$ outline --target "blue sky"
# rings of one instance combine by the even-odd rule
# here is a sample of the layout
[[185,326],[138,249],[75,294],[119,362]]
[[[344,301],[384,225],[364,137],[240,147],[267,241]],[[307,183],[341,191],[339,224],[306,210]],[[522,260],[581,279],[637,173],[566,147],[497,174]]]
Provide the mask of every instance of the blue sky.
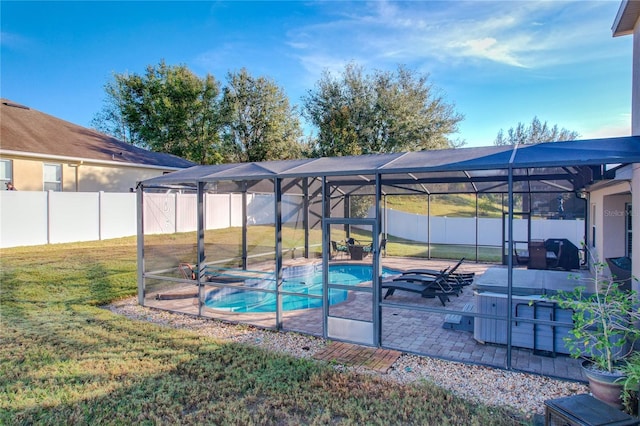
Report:
[[579,132],[582,139],[630,135],[632,36],[613,38],[610,31],[621,1],[459,1],[304,1],[132,2],[128,1],[16,2],[2,0],[1,9],[0,96],[86,127],[104,103],[104,86],[114,73],[143,73],[146,67],[163,61],[171,65],[185,64],[200,77],[210,73],[224,83],[228,72],[245,67],[253,76],[270,76],[287,94],[292,104],[302,104],[301,97],[316,84],[323,69],[339,73],[348,62],[359,63],[367,71],[396,69],[399,63],[430,76],[430,81],[464,118],[454,139],[464,140],[468,146],[491,145],[498,131],[515,126],[518,122],[529,123],[533,117]]

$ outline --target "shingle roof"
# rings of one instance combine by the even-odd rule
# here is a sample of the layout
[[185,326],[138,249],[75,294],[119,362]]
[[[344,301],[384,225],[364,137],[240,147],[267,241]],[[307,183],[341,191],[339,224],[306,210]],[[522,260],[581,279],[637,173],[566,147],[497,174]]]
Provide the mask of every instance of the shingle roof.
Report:
[[85,159],[101,162],[116,162],[125,165],[136,165],[155,166],[172,169],[192,167],[195,163],[173,155],[148,151],[126,143],[114,138],[91,129],[85,128],[19,104],[6,99],[0,99],[0,152],[6,151],[21,152],[49,156],[54,156]]

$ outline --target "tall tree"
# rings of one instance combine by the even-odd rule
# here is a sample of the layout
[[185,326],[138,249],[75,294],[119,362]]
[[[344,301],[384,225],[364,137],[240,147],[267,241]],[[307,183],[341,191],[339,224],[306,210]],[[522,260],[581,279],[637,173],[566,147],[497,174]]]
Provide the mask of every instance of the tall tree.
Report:
[[327,70],[323,73],[314,90],[310,90],[303,99],[305,116],[318,130],[318,139],[314,155],[325,156],[350,155],[446,148],[455,144],[446,137],[458,131],[458,123],[463,119],[462,115],[455,112],[452,104],[447,103],[428,80],[428,75],[420,75],[400,65],[396,72],[375,71],[372,75],[365,75],[362,67],[349,63],[339,78],[334,78]]
[[494,142],[495,145],[533,144],[544,142],[567,141],[576,139],[580,136],[578,132],[568,130],[564,128],[560,129],[557,124],[549,126],[546,121],[542,124],[536,115],[532,120],[531,124],[528,126],[520,122],[514,127],[509,128],[506,137],[502,128],[499,131]]
[[295,107],[290,106],[288,98],[280,88],[269,78],[251,76],[245,68],[237,72],[229,72],[227,85],[224,90],[222,109],[225,120],[224,132],[225,154],[228,161],[235,162],[246,162],[298,158],[302,157],[302,145],[300,141],[302,134],[300,123]]
[[220,134],[221,125],[219,100],[220,86],[213,76],[209,75],[202,79],[195,75],[185,66],[168,66],[162,61],[156,66],[148,66],[144,75],[114,74],[114,81],[106,84],[107,101],[104,109],[94,120],[95,126],[116,136],[123,137],[132,143],[155,151],[173,154],[201,164],[214,164],[222,162]]
[[144,148],[148,148],[144,142],[135,140],[130,128],[123,116],[124,100],[124,88],[122,80],[115,76],[112,80],[106,83],[104,87],[107,95],[103,102],[103,108],[94,117],[91,122],[91,126],[95,129],[103,133],[111,135],[118,139]]

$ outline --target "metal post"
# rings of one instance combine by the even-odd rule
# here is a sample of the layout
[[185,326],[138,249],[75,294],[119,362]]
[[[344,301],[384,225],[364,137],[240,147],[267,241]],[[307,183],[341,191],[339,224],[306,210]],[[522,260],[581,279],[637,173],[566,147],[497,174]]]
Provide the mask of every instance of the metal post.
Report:
[[143,210],[144,212],[143,204],[143,189],[142,185],[138,185],[136,193],[137,203],[137,265],[138,301],[140,305],[144,306],[145,291],[144,270],[145,272],[144,251],[144,219]]
[[383,233],[384,239],[388,239],[388,206],[387,197],[385,194],[383,197],[384,201],[383,220]]
[[202,316],[205,277],[206,265],[205,263],[206,259],[204,245],[205,232],[204,207],[204,190],[205,182],[198,182],[197,193],[197,263],[198,273],[197,277],[198,287],[198,315]]
[[376,173],[375,217],[375,225],[372,231],[372,250],[373,262],[372,266],[374,273],[372,273],[373,305],[373,345],[377,347],[381,346],[381,328],[382,322],[381,305],[381,278],[382,272],[380,244],[381,238],[381,231],[382,207],[380,202],[382,195],[381,175]]
[[242,195],[242,266],[243,271],[247,269],[247,259],[248,255],[247,250],[247,182],[243,182]]
[[430,214],[430,200],[431,194],[428,194],[427,197],[427,258],[431,260],[430,239],[431,217]]
[[329,299],[328,294],[329,272],[328,270],[329,260],[330,233],[329,226],[326,221],[330,214],[330,194],[327,180],[325,175],[322,178],[322,248],[322,280],[323,284],[322,297],[323,327],[323,337],[328,339],[328,331]]
[[[346,218],[351,218],[350,203],[351,200],[350,195],[345,195],[343,198],[343,217]],[[351,237],[351,226],[345,224],[344,227],[345,232],[346,236],[347,239]]]
[[274,208],[275,220],[275,261],[276,307],[276,329],[280,330],[282,327],[282,296],[280,292],[281,288],[283,274],[282,273],[283,262],[282,255],[282,196],[281,179],[277,178],[274,181],[274,192],[275,204]]
[[518,147],[517,143],[513,149],[508,166],[508,239],[507,270],[508,274],[507,287],[507,351],[506,368],[511,370],[512,346],[512,330],[513,326],[512,322],[513,316],[512,308],[513,276],[513,255],[514,251],[513,232],[514,209],[513,202],[513,165]]
[[309,183],[308,178],[304,177],[302,182],[303,188],[303,217],[304,239],[304,258],[309,259],[309,241],[310,237],[309,222],[309,210],[310,206],[309,197]]
[[479,229],[479,217],[478,198],[478,194],[476,191],[475,196],[475,258],[476,264],[478,261],[479,253],[478,248],[479,232],[478,227]]

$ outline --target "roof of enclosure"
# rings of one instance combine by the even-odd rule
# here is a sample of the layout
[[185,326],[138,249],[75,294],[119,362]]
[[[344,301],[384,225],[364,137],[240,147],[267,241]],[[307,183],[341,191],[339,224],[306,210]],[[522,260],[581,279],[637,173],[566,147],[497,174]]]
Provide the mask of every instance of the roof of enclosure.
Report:
[[[197,166],[143,181],[142,187],[193,186],[199,182],[250,181],[279,178],[327,177],[330,183],[344,188],[370,186],[375,182],[375,175],[380,173],[383,184],[406,192],[505,192],[509,166],[514,169],[514,182],[520,183],[522,191],[547,191],[551,188],[570,191],[578,189],[598,178],[603,165],[634,163],[640,163],[640,136],[614,138],[545,143],[515,146],[495,146],[370,155],[231,164],[208,166]],[[450,186],[455,184],[455,191]]]

